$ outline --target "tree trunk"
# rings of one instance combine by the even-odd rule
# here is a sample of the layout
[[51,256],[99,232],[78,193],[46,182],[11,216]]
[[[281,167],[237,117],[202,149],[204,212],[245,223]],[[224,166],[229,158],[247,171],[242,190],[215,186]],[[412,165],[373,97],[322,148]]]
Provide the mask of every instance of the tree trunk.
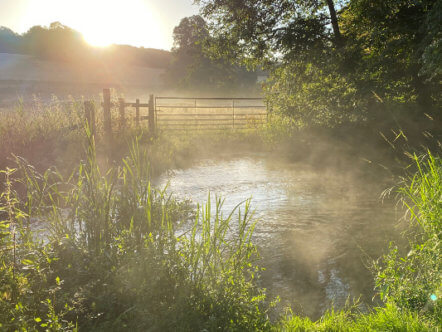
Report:
[[327,4],[329,8],[329,11],[332,25],[335,38],[337,45],[341,45],[342,41],[342,38],[339,27],[337,16],[333,0],[327,0]]

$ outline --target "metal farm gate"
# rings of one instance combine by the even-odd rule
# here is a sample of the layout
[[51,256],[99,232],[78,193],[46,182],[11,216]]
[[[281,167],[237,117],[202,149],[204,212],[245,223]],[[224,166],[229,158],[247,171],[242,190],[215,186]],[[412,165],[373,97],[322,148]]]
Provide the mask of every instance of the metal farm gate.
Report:
[[[253,129],[267,122],[268,110],[263,98],[206,98],[184,97],[155,97],[151,94],[147,103],[143,103],[138,99],[134,102],[127,102],[124,98],[112,99],[110,89],[103,89],[103,129],[108,141],[112,143],[113,127],[117,127],[120,132],[131,126],[130,122],[135,121],[136,128],[140,126],[142,120],[147,120],[149,131],[153,133],[157,130],[210,130],[241,129]],[[93,101],[85,101],[85,115],[91,131],[95,133],[95,107]],[[147,109],[147,115],[141,113],[143,109]],[[114,126],[114,123],[115,117],[119,117]],[[130,116],[129,112],[134,114]]]
[[267,122],[267,107],[264,102],[263,98],[206,98],[184,97],[155,97],[155,119],[156,127],[161,130],[210,130],[235,129],[243,129],[252,128]]

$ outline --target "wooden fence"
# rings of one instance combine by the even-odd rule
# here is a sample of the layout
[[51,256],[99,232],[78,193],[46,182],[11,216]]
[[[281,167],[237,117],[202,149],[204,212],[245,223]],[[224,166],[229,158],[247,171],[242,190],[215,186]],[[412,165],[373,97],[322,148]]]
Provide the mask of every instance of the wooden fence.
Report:
[[[123,131],[129,119],[134,120],[138,127],[141,121],[147,120],[150,133],[155,133],[156,129],[167,130],[221,130],[230,128],[243,129],[265,123],[267,119],[267,106],[262,98],[207,98],[173,97],[155,97],[151,94],[147,103],[141,103],[139,99],[134,102],[126,102],[124,98],[119,98],[117,102],[112,102],[110,89],[103,89],[103,127],[106,140],[112,143],[112,108],[118,108],[118,128]],[[93,135],[96,129],[95,121],[96,117],[93,101],[85,101],[85,118]],[[135,117],[128,118],[127,113],[127,108],[135,109]],[[141,115],[142,108],[147,109],[147,115]]]

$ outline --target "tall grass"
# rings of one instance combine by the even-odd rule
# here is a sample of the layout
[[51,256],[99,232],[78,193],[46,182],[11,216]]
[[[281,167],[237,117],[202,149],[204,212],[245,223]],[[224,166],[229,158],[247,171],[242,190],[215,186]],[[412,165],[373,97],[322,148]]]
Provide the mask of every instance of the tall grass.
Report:
[[[40,171],[56,165],[65,175],[75,167],[79,160],[86,157],[83,147],[87,140],[84,130],[85,120],[84,101],[80,99],[65,101],[60,101],[54,96],[51,102],[42,103],[37,97],[32,104],[25,104],[20,100],[15,107],[0,112],[0,169],[13,166],[13,154],[24,157]],[[101,166],[107,161],[121,160],[128,152],[128,146],[134,137],[142,136],[142,143],[151,146],[149,151],[152,170],[157,174],[169,168],[182,167],[202,155],[222,151],[237,150],[240,145],[245,149],[252,150],[260,149],[263,141],[259,133],[263,130],[251,124],[249,130],[193,131],[178,131],[158,130],[154,137],[148,130],[147,123],[142,122],[140,127],[136,127],[133,109],[126,109],[126,123],[124,128],[119,127],[118,107],[111,107],[111,113],[114,138],[111,148],[108,150],[104,135],[103,112],[100,104],[96,101],[95,105],[96,115],[96,132],[95,139],[97,146],[97,157]],[[119,93],[113,93],[112,103],[117,105]]]
[[358,331],[411,331],[416,332],[433,331],[437,331],[435,326],[424,320],[416,313],[406,309],[402,309],[391,303],[387,303],[385,307],[376,308],[367,313],[363,313],[355,308],[349,308],[338,311],[330,310],[325,313],[319,320],[314,322],[307,318],[296,316],[289,316],[275,327],[275,330],[282,331],[312,331],[310,332],[323,331],[349,332]]
[[[186,204],[175,201],[163,191],[152,188],[149,179],[148,154],[135,140],[128,156],[122,160],[121,166],[116,166],[103,173],[97,163],[93,139],[90,138],[86,161],[82,162],[71,176],[65,178],[52,168],[40,174],[22,159],[18,159],[16,169],[5,171],[7,190],[1,195],[3,216],[1,244],[0,325],[4,330],[37,329],[60,330],[114,330],[131,329],[139,331],[149,330],[263,330],[269,327],[265,294],[256,284],[259,269],[256,264],[257,252],[251,241],[253,226],[249,204],[237,208],[239,214],[221,215],[222,200],[218,199],[212,208],[210,200],[192,216]],[[12,172],[26,193],[25,198],[19,201],[12,188],[11,178]],[[37,220],[43,227],[40,235],[33,224]]]
[[20,101],[16,104],[15,108],[0,112],[0,140],[1,144],[0,153],[0,165],[3,169],[7,164],[12,165],[7,159],[10,158],[12,153],[22,156],[26,156],[36,164],[46,165],[48,167],[63,158],[70,160],[72,155],[78,156],[78,142],[82,143],[83,131],[83,124],[84,118],[82,102],[73,100],[67,103],[62,103],[54,97],[51,103],[45,105],[36,98],[32,105],[26,105]]
[[408,177],[398,191],[401,196],[401,202],[406,208],[410,224],[408,252],[403,256],[394,244],[391,244],[390,251],[378,261],[375,267],[377,271],[376,282],[381,298],[395,302],[400,308],[408,308],[419,312],[434,319],[440,324],[442,323],[441,301],[442,293],[442,249],[441,245],[442,237],[442,160],[428,151],[424,157],[412,156],[417,170],[415,174]]

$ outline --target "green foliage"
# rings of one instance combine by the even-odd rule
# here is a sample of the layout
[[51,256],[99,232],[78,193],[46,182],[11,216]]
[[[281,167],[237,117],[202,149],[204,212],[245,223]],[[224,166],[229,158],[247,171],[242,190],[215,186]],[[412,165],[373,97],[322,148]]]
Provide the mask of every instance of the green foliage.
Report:
[[431,317],[440,324],[442,316],[441,310],[442,260],[441,254],[442,224],[442,163],[440,157],[435,157],[429,151],[426,159],[421,160],[414,154],[414,158],[418,172],[412,176],[398,189],[403,198],[402,201],[408,212],[411,223],[411,230],[409,242],[409,250],[406,255],[402,255],[395,245],[391,245],[389,252],[374,265],[377,271],[376,284],[382,299],[395,302],[399,307],[414,310]]
[[442,3],[438,0],[433,6],[429,14],[426,16],[424,25],[427,33],[426,37],[421,43],[421,47],[423,50],[421,54],[420,62],[422,65],[420,72],[421,75],[428,78],[428,80],[436,82],[437,79],[441,77],[442,73],[442,30],[440,26],[442,7]]
[[14,32],[10,29],[5,27],[0,27],[0,53],[17,53],[21,51],[21,39],[19,35]]
[[219,52],[232,59],[243,59],[250,64],[261,65],[267,61],[273,62],[278,56],[285,58],[304,57],[306,53],[324,46],[328,38],[333,38],[326,26],[330,23],[325,15],[326,1],[299,1],[283,0],[276,3],[263,0],[245,1],[223,0],[219,1],[211,0],[199,0],[195,2],[201,6],[201,11],[204,17],[210,18],[210,26],[212,35],[217,43]]
[[51,102],[45,105],[36,97],[32,105],[26,105],[20,100],[14,108],[0,112],[0,140],[2,143],[2,149],[0,149],[0,167],[4,168],[7,164],[12,165],[8,160],[14,154],[27,157],[31,161],[39,166],[42,164],[48,167],[58,163],[55,162],[61,159],[65,162],[79,157],[81,151],[77,145],[83,141],[84,113],[82,100],[72,100],[67,103],[60,102],[54,95]]
[[60,60],[84,59],[88,46],[80,33],[58,22],[52,22],[48,28],[40,26],[34,26],[23,35],[23,48],[26,54],[31,54],[43,59]]
[[353,82],[343,75],[314,63],[308,63],[300,61],[291,61],[290,63],[280,66],[274,70],[264,88],[268,99],[275,111],[294,120],[298,127],[309,126],[320,126],[335,127],[350,122],[362,122],[366,117],[365,102],[361,101],[357,88]]
[[268,117],[268,121],[259,129],[258,134],[262,143],[263,143],[272,149],[272,150],[282,145],[287,142],[290,142],[294,133],[295,133],[296,125],[293,120],[287,117],[282,116],[278,114],[269,113]]
[[209,33],[208,25],[202,17],[198,15],[183,18],[180,23],[174,30],[174,46],[172,50],[173,56],[173,61],[166,74],[167,80],[171,86],[189,90],[208,91],[212,93],[214,89],[221,90],[225,92],[232,92],[239,88],[248,89],[255,87],[256,78],[256,74],[252,72],[248,72],[245,68],[232,63],[226,59],[210,53],[211,49],[212,38]]
[[[248,201],[243,207],[238,206],[229,216],[221,216],[222,201],[218,198],[213,206],[210,201],[192,216],[186,203],[180,203],[151,186],[147,151],[134,141],[128,157],[122,160],[121,166],[112,168],[103,174],[97,163],[93,137],[89,140],[87,158],[70,177],[66,178],[51,169],[41,175],[22,159],[17,159],[17,169],[6,171],[6,190],[2,195],[2,210],[8,218],[2,224],[0,323],[8,330],[24,329],[71,330],[77,327],[82,330],[120,330],[124,329],[151,330],[261,330],[270,328],[266,312],[269,305],[262,290],[257,287],[259,269],[256,264],[257,252],[250,240],[254,226]],[[12,190],[11,176],[13,172],[26,194],[20,202]],[[40,234],[31,222],[38,219],[43,228]]]
[[377,331],[381,330],[386,331],[434,331],[437,325],[426,321],[423,317],[409,310],[397,306],[391,303],[386,303],[386,306],[382,308],[378,308],[366,315],[359,315],[357,318],[354,330],[363,331]]
[[367,313],[362,313],[355,308],[351,309],[345,309],[337,312],[333,310],[328,311],[322,318],[314,322],[308,318],[304,318],[297,316],[289,316],[277,327],[277,331],[373,331],[434,331],[436,327],[430,323],[426,322],[416,314],[406,309],[402,309],[391,303],[387,303],[385,307],[375,309]]
[[171,58],[170,52],[163,50],[136,47],[127,45],[113,45],[103,49],[98,49],[86,43],[81,33],[59,22],[53,22],[48,27],[42,26],[33,26],[27,32],[22,35],[17,34],[5,27],[0,27],[0,52],[16,54],[27,54],[46,60],[88,63],[97,65],[121,63],[156,68],[165,68],[169,65]]
[[[300,126],[334,127],[351,123],[368,123],[372,126],[387,123],[395,123],[397,119],[415,121],[426,113],[435,118],[440,118],[440,41],[441,37],[440,18],[440,1],[429,0],[411,1],[404,0],[392,1],[351,0],[347,1],[280,1],[276,4],[266,1],[201,0],[202,14],[210,20],[210,31],[214,42],[211,48],[225,57],[254,66],[265,65],[271,74],[265,90],[276,111],[293,118]],[[396,118],[391,114],[391,110],[400,115]],[[339,9],[335,16],[335,7]]]
[[435,22],[440,20],[440,5],[439,1],[425,0],[411,2],[407,1],[377,1],[355,0],[349,2],[348,7],[343,11],[342,21],[347,37],[351,43],[348,48],[358,49],[359,56],[357,60],[358,79],[361,80],[361,84],[369,85],[381,98],[399,103],[414,102],[424,111],[429,112],[440,102],[440,95],[438,96],[440,73],[428,71],[428,68],[440,67],[440,59],[432,55],[440,42],[441,34],[440,24],[436,27]]
[[[9,169],[1,172],[5,177],[6,183],[6,189],[0,196],[0,217],[7,217],[0,219],[1,234],[0,243],[0,328],[10,331],[20,330],[31,331],[43,329],[49,331],[76,330],[74,325],[63,318],[70,310],[66,302],[57,301],[60,287],[59,278],[54,276],[54,272],[51,268],[49,263],[54,259],[52,254],[43,246],[41,242],[33,238],[29,226],[29,216],[20,209],[18,200],[12,189],[12,176],[18,169]],[[55,310],[55,302],[60,309]]]

